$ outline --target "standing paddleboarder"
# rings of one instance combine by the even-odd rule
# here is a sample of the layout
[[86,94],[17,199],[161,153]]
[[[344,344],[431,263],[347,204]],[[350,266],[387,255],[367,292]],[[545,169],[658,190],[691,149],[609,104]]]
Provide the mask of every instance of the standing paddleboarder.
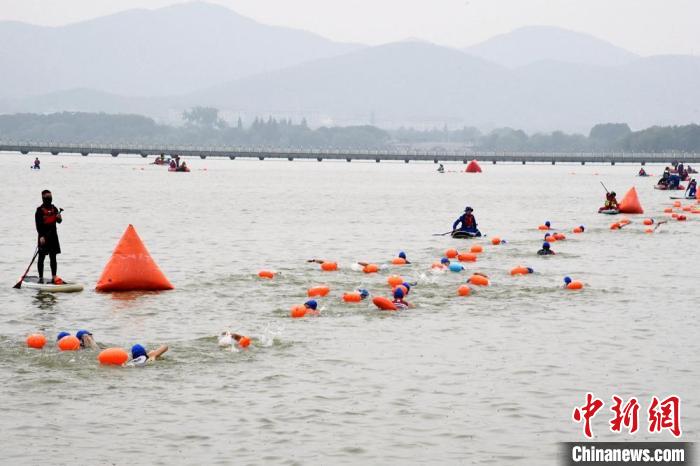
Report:
[[56,283],[57,279],[57,261],[56,256],[61,253],[56,224],[62,222],[61,211],[52,204],[52,193],[48,190],[44,190],[42,193],[43,204],[37,208],[35,215],[35,222],[38,235],[38,267],[39,283],[44,283],[43,277],[44,271],[44,261],[46,256],[49,255],[52,279],[50,283]]

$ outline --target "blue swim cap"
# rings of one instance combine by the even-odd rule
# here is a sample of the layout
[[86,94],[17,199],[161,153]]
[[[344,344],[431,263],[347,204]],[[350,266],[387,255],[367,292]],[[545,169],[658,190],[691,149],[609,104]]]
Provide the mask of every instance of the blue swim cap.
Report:
[[76,333],[76,337],[80,340],[82,340],[82,337],[85,335],[92,335],[92,333],[86,330],[80,330]]
[[546,233],[544,236],[545,241],[550,235],[551,237],[551,233]]
[[550,248],[550,243],[545,241],[543,244],[543,249],[547,249]]
[[304,306],[313,310],[316,310],[318,305],[316,300],[310,300],[306,302],[305,301]]
[[57,341],[61,340],[63,337],[70,336],[70,333],[63,331],[64,332],[60,332],[57,336]]
[[533,269],[529,267],[527,267],[528,273],[534,273],[534,269]]
[[564,276],[564,281],[567,285],[568,284],[573,280],[569,277],[567,276],[565,278]]
[[551,225],[550,221],[546,221],[545,224],[547,227],[550,227]]
[[449,270],[453,272],[460,272],[465,269],[464,268],[461,264],[455,263],[453,263],[449,265]]
[[402,289],[400,288],[396,288],[394,291],[394,298],[396,299],[400,299],[404,298],[404,293]]
[[398,256],[399,258],[406,259],[406,255],[404,251],[400,251],[402,252],[399,252]]
[[448,258],[444,257],[443,258],[442,257],[440,261],[441,263],[442,264],[449,264],[450,262],[450,260]]
[[358,289],[358,290],[360,294],[362,299],[364,299],[368,297],[369,295],[369,291],[365,289]]
[[585,227],[582,225],[580,225],[581,230],[584,231],[585,231]]
[[143,346],[139,344],[136,344],[131,347],[132,358],[135,359],[142,356],[148,356],[146,350]]

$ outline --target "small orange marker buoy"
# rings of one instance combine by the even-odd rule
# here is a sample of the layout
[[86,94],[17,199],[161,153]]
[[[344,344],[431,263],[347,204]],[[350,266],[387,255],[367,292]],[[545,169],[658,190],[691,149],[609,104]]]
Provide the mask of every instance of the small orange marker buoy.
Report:
[[471,284],[477,286],[489,286],[489,279],[481,275],[475,274],[474,274],[466,281]]
[[671,213],[673,212],[673,208],[665,208],[663,212],[666,213]]
[[686,221],[687,219],[687,217],[686,216],[681,214],[682,215],[678,215],[676,219],[679,221]]
[[62,351],[75,351],[80,349],[80,342],[77,337],[72,335],[68,335],[60,339],[57,344],[58,348]]
[[323,286],[316,286],[308,289],[306,294],[310,297],[323,297],[327,295],[330,291],[330,287],[325,285],[321,285]]
[[29,334],[26,339],[26,343],[28,347],[36,349],[41,349],[45,346],[46,342],[46,337],[42,334]]
[[337,271],[338,269],[338,264],[335,262],[323,262],[321,265],[321,270],[326,271]]
[[455,249],[449,249],[445,251],[445,257],[449,258],[450,259],[456,258],[458,254],[458,251]]
[[257,273],[260,278],[267,279],[273,279],[276,274],[275,272],[267,270],[263,270]]
[[393,258],[391,262],[394,265],[404,265],[407,263],[406,259],[401,258],[399,257],[395,257],[397,258]]
[[392,275],[387,278],[387,284],[393,288],[396,287],[404,282],[404,279],[400,276],[396,275]]
[[646,228],[648,229],[645,229],[645,233],[650,234],[648,233],[653,233],[654,231],[654,230],[650,228]]
[[378,265],[374,264],[367,264],[367,265],[363,267],[363,272],[367,274],[374,273],[378,272],[379,268]]
[[302,305],[298,305],[291,308],[290,317],[295,318],[301,318],[305,317],[307,310],[308,309],[304,306]]
[[545,225],[541,225],[537,227],[539,228],[538,229],[542,231],[546,231],[550,229],[551,228]]
[[500,237],[493,237],[491,240],[492,245],[499,245],[501,244],[501,240]]
[[478,254],[483,252],[483,247],[480,245],[476,244],[471,246],[470,251],[472,253]]
[[97,357],[98,361],[103,365],[115,365],[120,366],[127,362],[129,356],[126,350],[122,348],[107,348],[99,353]]
[[238,342],[238,345],[243,348],[245,348],[249,347],[251,343],[251,339],[249,337],[245,336],[241,336],[241,337]]
[[469,296],[471,292],[471,289],[467,286],[469,285],[460,285],[457,291],[459,296]]
[[679,201],[674,201],[673,206],[677,208],[681,207],[681,202]]
[[648,218],[643,220],[643,224],[647,226],[652,225],[654,222],[654,220],[650,218]]
[[374,297],[373,302],[375,306],[382,310],[392,311],[396,311],[397,309],[396,305],[392,301],[385,297]]
[[531,269],[521,266],[519,266],[514,268],[510,270],[510,275],[514,276],[517,275],[526,275],[532,273]]
[[579,290],[583,288],[583,283],[579,281],[572,281],[566,285],[566,288],[570,290]]
[[460,253],[457,257],[460,262],[476,262],[477,260],[477,256],[475,253],[469,252],[463,252],[465,253]]
[[356,303],[357,302],[361,302],[362,298],[360,293],[358,292],[353,292],[349,293],[344,293],[343,297],[343,301]]

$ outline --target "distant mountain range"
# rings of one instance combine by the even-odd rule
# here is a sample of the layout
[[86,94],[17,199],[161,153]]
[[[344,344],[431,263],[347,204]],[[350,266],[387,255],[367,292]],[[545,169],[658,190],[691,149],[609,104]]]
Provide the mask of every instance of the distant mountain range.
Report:
[[14,23],[0,23],[0,58],[6,66],[0,77],[0,112],[96,111],[143,114],[173,120],[183,109],[197,105],[215,106],[230,115],[255,115],[308,116],[311,123],[366,124],[375,119],[382,126],[471,125],[486,129],[506,125],[531,131],[587,131],[593,124],[611,121],[628,122],[633,128],[700,122],[700,58],[692,56],[641,57],[588,35],[550,27],[526,27],[461,50],[414,40],[374,47],[332,42],[309,33],[261,25],[221,7],[194,2],[152,11],[136,10],[61,28],[42,28]]

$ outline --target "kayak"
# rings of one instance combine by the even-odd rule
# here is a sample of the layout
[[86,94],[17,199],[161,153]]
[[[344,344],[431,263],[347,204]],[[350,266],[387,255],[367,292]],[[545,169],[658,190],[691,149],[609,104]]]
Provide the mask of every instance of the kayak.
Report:
[[599,213],[603,214],[612,215],[616,215],[620,213],[619,209],[603,209],[605,210],[600,210]]
[[22,287],[35,290],[49,292],[78,292],[83,290],[83,285],[78,283],[69,282],[65,282],[61,284],[56,284],[46,283],[40,284],[37,276],[26,276],[22,283]]
[[687,189],[682,185],[679,185],[676,189],[667,187],[669,186],[662,185],[658,185],[658,184],[654,186],[654,189],[661,190],[683,190]]
[[469,239],[476,238],[481,236],[481,233],[479,232],[474,233],[470,232],[462,231],[456,231],[450,235],[456,239]]

